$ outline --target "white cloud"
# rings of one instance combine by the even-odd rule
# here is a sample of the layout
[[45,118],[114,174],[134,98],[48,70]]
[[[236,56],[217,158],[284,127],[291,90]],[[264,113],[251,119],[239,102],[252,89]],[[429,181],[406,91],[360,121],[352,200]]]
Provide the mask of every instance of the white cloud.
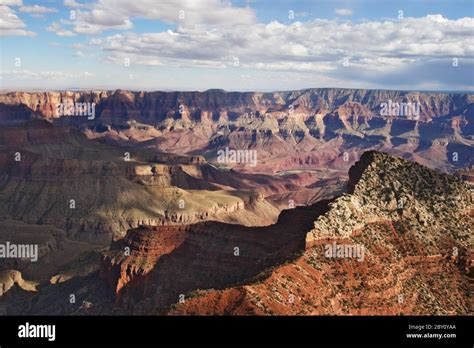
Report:
[[54,8],[52,8],[41,6],[34,4],[36,5],[28,6],[21,6],[19,10],[22,12],[34,14],[41,14],[58,12],[58,10]]
[[98,34],[105,30],[113,29],[118,30],[124,30],[131,29],[133,25],[130,19],[126,15],[122,15],[114,10],[106,9],[94,9],[91,11],[86,11],[76,10],[76,19],[68,23],[73,25],[73,31],[79,34]]
[[24,22],[17,16],[14,10],[7,6],[1,4],[0,9],[0,36],[33,36],[37,35],[34,32],[26,30],[26,26]]
[[76,19],[64,24],[72,26],[71,30],[79,34],[98,34],[106,30],[125,30],[133,28],[132,18],[143,18],[157,20],[167,23],[173,23],[183,27],[190,27],[198,25],[229,27],[236,25],[250,25],[256,23],[256,15],[250,7],[235,7],[229,1],[221,0],[206,0],[194,1],[184,0],[166,1],[144,0],[101,0],[87,5],[79,3],[74,0],[65,0],[65,6],[84,9],[76,11]]
[[56,34],[56,35],[64,37],[70,37],[75,36],[77,35],[73,32],[72,31],[63,29],[59,23],[57,22],[53,22],[53,23],[45,29],[48,31],[57,33]]
[[169,23],[178,23],[181,25],[186,25],[205,24],[209,26],[215,25],[224,26],[231,26],[237,24],[250,24],[256,22],[256,17],[254,11],[248,7],[235,7],[229,1],[219,0],[209,0],[193,1],[185,0],[165,1],[143,0],[127,1],[129,0],[100,0],[95,8],[105,10],[114,7],[118,13],[133,17],[141,17],[160,20]]
[[352,15],[352,11],[351,9],[343,8],[337,8],[336,10],[335,8],[335,13],[340,16],[350,16]]
[[68,7],[79,8],[87,8],[91,6],[90,4],[82,3],[80,3],[74,0],[65,0],[64,2],[64,6]]
[[341,69],[345,57],[349,62],[349,68],[365,69],[369,71],[389,71],[414,62],[430,59],[444,59],[454,57],[474,57],[474,47],[471,36],[474,25],[474,18],[466,18],[451,20],[436,15],[419,18],[407,18],[403,21],[377,21],[358,23],[319,19],[302,23],[297,22],[287,25],[275,21],[267,24],[258,23],[251,26],[225,27],[215,30],[213,26],[196,25],[191,27],[179,26],[176,30],[156,33],[126,33],[107,36],[100,44],[107,57],[107,61],[122,64],[126,56],[135,64],[153,65],[233,67],[235,58],[239,60],[239,67],[275,70],[316,71],[336,71]]
[[[55,21],[47,27],[48,31],[55,32],[58,36],[97,35],[109,30],[118,30],[99,37],[86,37],[84,44],[93,45],[101,60],[113,64],[124,65],[124,58],[129,58],[132,67],[138,65],[172,67],[192,67],[228,69],[229,74],[248,76],[251,69],[288,76],[292,73],[299,76],[304,83],[317,77],[318,81],[375,81],[384,77],[395,78],[400,71],[408,71],[412,74],[423,66],[442,66],[455,57],[471,63],[474,56],[474,44],[471,39],[474,28],[474,18],[467,17],[454,20],[437,15],[399,20],[343,21],[339,18],[333,20],[321,19],[298,21],[286,24],[275,21],[268,23],[258,23],[254,10],[249,7],[238,6],[229,0],[210,0],[194,1],[186,0],[166,1],[144,0],[99,0],[85,3],[74,0],[65,0],[64,5],[75,10],[76,19]],[[0,15],[0,35],[34,35],[10,7],[2,5],[4,9]],[[144,18],[176,25],[172,29],[160,32],[132,32],[134,19]],[[336,8],[336,16],[352,16],[352,10],[345,8]],[[90,56],[84,47],[74,47],[75,57]],[[38,5],[20,7],[20,11],[27,12],[26,8],[36,8],[36,14],[47,8]],[[22,1],[7,0],[10,6],[22,6]],[[349,63],[347,67],[343,65],[345,61]]]
[[4,5],[5,6],[22,6],[22,0],[0,0],[0,6]]

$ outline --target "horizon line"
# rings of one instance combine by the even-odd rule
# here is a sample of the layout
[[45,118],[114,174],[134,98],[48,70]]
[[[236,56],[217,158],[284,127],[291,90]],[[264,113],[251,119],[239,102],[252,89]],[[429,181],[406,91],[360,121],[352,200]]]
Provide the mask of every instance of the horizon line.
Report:
[[345,90],[387,91],[409,92],[428,93],[462,94],[474,94],[474,90],[441,90],[419,89],[400,89],[378,88],[363,88],[341,87],[308,87],[295,89],[281,90],[268,90],[264,89],[246,90],[227,90],[220,88],[209,88],[204,90],[190,89],[153,89],[101,88],[79,88],[29,88],[28,89],[22,88],[16,89],[0,88],[0,93],[4,94],[18,92],[32,93],[43,92],[86,92],[103,91],[110,92],[125,91],[135,93],[147,92],[150,93],[158,92],[167,93],[179,93],[183,92],[196,93],[204,93],[212,91],[227,93],[286,93],[298,91],[317,90],[328,90],[332,89]]

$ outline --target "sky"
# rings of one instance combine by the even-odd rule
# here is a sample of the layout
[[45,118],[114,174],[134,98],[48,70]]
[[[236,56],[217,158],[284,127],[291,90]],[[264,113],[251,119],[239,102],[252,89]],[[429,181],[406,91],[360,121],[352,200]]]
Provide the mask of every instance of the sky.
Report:
[[216,88],[231,91],[276,91],[320,87],[455,91],[474,91],[474,0],[292,0],[22,0],[0,0],[0,90],[116,89],[145,90],[204,90]]

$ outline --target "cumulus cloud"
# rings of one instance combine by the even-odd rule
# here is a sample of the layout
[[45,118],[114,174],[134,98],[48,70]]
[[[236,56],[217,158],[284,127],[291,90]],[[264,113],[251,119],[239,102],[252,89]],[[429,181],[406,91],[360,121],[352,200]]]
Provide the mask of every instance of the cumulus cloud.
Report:
[[258,23],[251,26],[232,27],[215,30],[210,26],[179,27],[175,30],[156,33],[127,33],[108,36],[100,42],[102,48],[106,53],[109,61],[122,62],[125,56],[139,64],[164,64],[197,66],[202,63],[207,66],[234,66],[237,58],[239,67],[278,70],[310,70],[327,71],[340,69],[342,65],[351,68],[364,68],[372,71],[398,69],[402,65],[434,58],[465,57],[474,57],[474,46],[470,36],[474,27],[474,18],[465,18],[454,20],[448,20],[439,15],[432,15],[421,18],[408,18],[403,21],[376,21],[357,23],[318,19],[306,22],[296,22],[287,25],[275,21],[267,24]]
[[102,9],[94,9],[91,11],[86,11],[76,10],[76,19],[67,23],[73,25],[73,31],[80,34],[98,34],[105,30],[113,29],[118,30],[124,30],[131,29],[133,25],[130,19],[126,15],[122,15],[117,11]]
[[189,26],[200,25],[226,27],[242,24],[250,25],[256,23],[256,17],[254,11],[248,7],[235,7],[229,1],[221,0],[208,0],[194,1],[184,0],[166,1],[144,0],[100,0],[94,3],[88,4],[79,3],[74,0],[65,0],[64,4],[69,7],[77,8],[75,20],[65,24],[71,25],[73,31],[79,34],[98,34],[106,30],[125,30],[133,27],[131,18],[143,18],[161,21],[170,24],[177,24],[181,26]]
[[[417,77],[416,71],[435,87],[443,77],[440,69],[450,67],[450,61],[455,57],[459,58],[463,65],[460,69],[449,71],[449,84],[458,79],[463,86],[473,80],[472,73],[463,69],[467,66],[472,67],[474,59],[474,44],[472,40],[474,29],[474,18],[449,19],[439,15],[429,15],[419,18],[413,18],[354,21],[340,18],[352,15],[352,10],[347,8],[335,8],[336,19],[311,19],[305,12],[296,16],[306,20],[283,23],[276,21],[265,23],[259,22],[253,9],[227,0],[177,1],[133,0],[97,0],[90,2],[78,2],[83,0],[64,0],[64,5],[74,11],[75,17],[69,20],[61,19],[50,24],[46,29],[60,36],[72,36],[89,35],[84,43],[94,46],[94,50],[103,62],[121,65],[127,60],[132,65],[142,65],[158,67],[190,67],[228,69],[241,69],[242,76],[248,75],[248,70],[297,75],[302,79],[316,78],[320,81],[357,81],[365,86],[381,81],[392,81],[401,76],[412,83]],[[38,14],[48,8],[39,5],[25,6],[18,0],[0,0],[11,5],[3,5],[9,12],[2,11],[0,29],[3,35],[33,35],[10,7],[14,4],[22,9],[35,8]],[[171,30],[148,32],[133,32],[135,19],[148,19],[173,25]],[[428,66],[436,70],[442,77],[433,78],[426,75]],[[76,48],[75,57],[84,56],[85,49]],[[459,73],[465,73],[465,78],[459,79]]]
[[89,11],[78,10],[74,10],[74,17],[70,20],[62,20],[53,22],[46,30],[55,32],[58,36],[73,36],[79,34],[85,34],[90,35],[99,34],[103,31],[112,29],[119,30],[127,30],[133,27],[131,20],[126,16],[112,10],[96,9]]
[[[18,17],[13,9],[8,6],[4,5],[0,5],[0,36],[32,36],[36,35],[34,32],[26,30],[26,26],[24,22]],[[14,3],[11,0],[10,3]]]
[[34,4],[36,5],[28,6],[21,6],[19,10],[22,12],[33,14],[41,14],[58,12],[58,10],[54,8],[51,8],[38,5]]

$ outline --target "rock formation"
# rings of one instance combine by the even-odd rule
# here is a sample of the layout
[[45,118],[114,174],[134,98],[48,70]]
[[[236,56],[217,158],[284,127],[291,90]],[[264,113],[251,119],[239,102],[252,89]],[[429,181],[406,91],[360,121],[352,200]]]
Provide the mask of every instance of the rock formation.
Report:
[[[333,314],[471,314],[469,288],[472,277],[472,237],[473,199],[471,191],[474,137],[474,96],[466,93],[434,93],[341,89],[309,89],[274,93],[209,91],[203,92],[154,92],[108,91],[16,92],[0,94],[0,241],[31,241],[41,248],[38,264],[19,260],[0,260],[0,313],[11,314]],[[95,103],[95,117],[58,115],[58,104]],[[253,151],[255,162],[219,160],[219,150]],[[386,114],[384,103],[405,103],[393,114]],[[407,103],[416,103],[417,114],[405,114]],[[78,302],[68,301],[72,293]]]
[[[64,230],[70,238],[108,245],[112,238],[121,238],[129,228],[145,225],[153,226],[189,223],[207,220],[225,221],[247,225],[265,225],[276,221],[279,210],[265,200],[265,195],[300,189],[299,185],[287,179],[269,176],[233,173],[216,169],[199,156],[188,157],[157,153],[142,149],[126,148],[98,143],[90,140],[74,129],[55,125],[43,120],[35,120],[19,125],[11,125],[0,128],[0,191],[0,220],[15,219],[31,224],[49,224]],[[128,152],[130,159],[124,157]]]
[[305,231],[309,229],[316,216],[326,210],[327,202],[323,201],[308,207],[300,207],[282,212],[276,224],[264,227],[249,227],[212,222],[206,222],[183,226],[144,227],[129,230],[125,238],[115,243],[110,251],[104,252],[101,268],[101,277],[106,280],[114,294],[116,302],[145,314],[148,309],[137,303],[135,299],[147,299],[158,310],[174,303],[191,291],[204,288],[222,288],[252,278],[269,267],[282,263],[304,247]]
[[[403,156],[433,168],[447,170],[472,165],[470,149],[473,145],[474,98],[472,94],[431,93],[375,90],[333,89],[329,88],[267,93],[247,92],[243,93],[214,90],[202,92],[134,92],[119,90],[115,91],[63,92],[13,92],[0,95],[0,113],[11,115],[13,107],[20,108],[15,114],[27,119],[35,116],[80,128],[90,137],[113,143],[129,143],[146,148],[178,154],[204,154],[207,159],[215,162],[218,150],[227,147],[244,150],[258,150],[257,166],[236,165],[230,166],[239,171],[267,173],[271,174],[297,168],[315,169],[324,167],[346,171],[366,150],[373,149]],[[96,103],[96,114],[93,120],[82,117],[60,117],[54,113],[59,103]],[[383,110],[383,104],[398,103],[400,107],[387,114]],[[407,102],[416,104],[417,115],[410,115]]]
[[[436,172],[414,163],[378,152],[366,152],[350,171],[350,193],[342,196],[329,204],[329,211],[315,220],[314,226],[306,235],[306,249],[299,257],[285,265],[272,269],[263,280],[221,290],[202,290],[195,292],[188,300],[171,307],[170,314],[311,315],[361,315],[434,314],[447,315],[472,313],[469,291],[472,274],[472,231],[474,212],[474,201],[468,185],[453,176]],[[358,247],[364,252],[362,258],[349,254],[333,254],[326,252],[335,246]],[[402,198],[405,203],[397,206],[397,198]]]

